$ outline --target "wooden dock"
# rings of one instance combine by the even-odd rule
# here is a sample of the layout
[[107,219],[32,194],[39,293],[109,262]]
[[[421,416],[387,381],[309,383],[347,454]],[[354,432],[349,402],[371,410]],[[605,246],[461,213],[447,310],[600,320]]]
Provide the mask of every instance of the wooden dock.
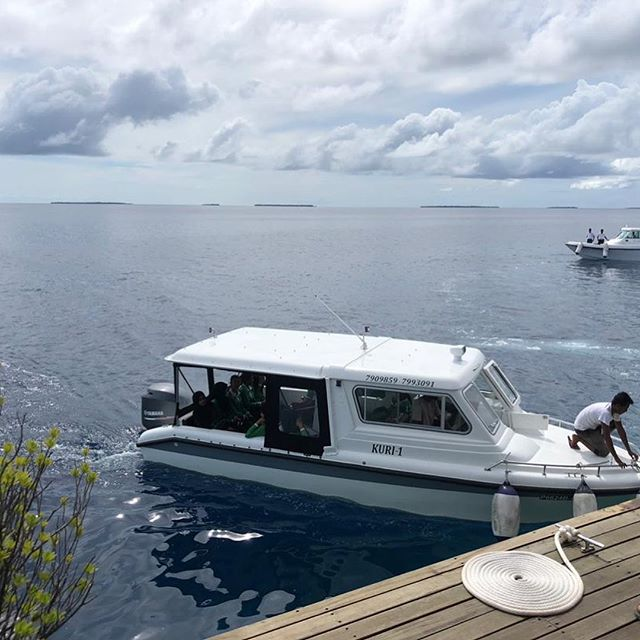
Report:
[[461,584],[461,568],[465,561],[483,551],[526,550],[546,555],[561,562],[554,545],[555,526],[550,526],[365,587],[216,636],[215,640],[413,640],[425,638],[432,640],[475,640],[483,638],[494,640],[640,640],[640,621],[634,616],[640,601],[640,499],[627,502],[566,521],[584,534],[605,544],[605,549],[584,555],[578,545],[564,545],[567,556],[583,579],[585,587],[584,597],[573,609],[561,614],[545,617],[523,617],[496,610],[472,597]]

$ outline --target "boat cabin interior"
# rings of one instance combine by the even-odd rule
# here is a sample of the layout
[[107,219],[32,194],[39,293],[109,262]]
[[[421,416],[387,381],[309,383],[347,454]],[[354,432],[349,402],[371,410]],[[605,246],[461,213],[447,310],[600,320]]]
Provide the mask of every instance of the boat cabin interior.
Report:
[[[175,417],[175,422],[207,429],[217,429],[264,436],[264,447],[321,455],[325,446],[330,444],[326,385],[325,380],[248,372],[240,372],[188,365],[174,364],[174,386],[178,390]],[[193,397],[201,390],[205,396],[203,405],[211,407],[209,411],[199,411]],[[191,398],[184,392],[185,386],[190,390]]]
[[[246,434],[250,437],[264,438],[264,447],[321,456],[325,448],[355,428],[362,430],[395,427],[403,429],[437,431],[465,436],[482,424],[481,432],[495,435],[501,424],[512,426],[512,413],[521,411],[519,407],[520,396],[496,364],[492,360],[482,368],[472,383],[460,390],[442,391],[435,389],[405,390],[382,383],[371,384],[359,381],[278,375],[253,371],[232,371],[210,367],[174,363],[175,412],[174,423],[206,429],[218,429]],[[335,398],[342,397],[341,433],[330,430],[330,415],[334,415],[328,401],[328,392]]]

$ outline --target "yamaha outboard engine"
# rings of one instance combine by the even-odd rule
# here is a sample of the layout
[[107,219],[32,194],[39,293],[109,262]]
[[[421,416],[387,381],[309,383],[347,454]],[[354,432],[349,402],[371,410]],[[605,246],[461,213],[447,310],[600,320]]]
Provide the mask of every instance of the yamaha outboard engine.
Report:
[[[141,398],[141,422],[144,429],[148,429],[160,426],[173,424],[176,411],[176,397],[174,384],[169,382],[159,382],[150,385],[147,391]],[[187,399],[185,405],[190,403]]]

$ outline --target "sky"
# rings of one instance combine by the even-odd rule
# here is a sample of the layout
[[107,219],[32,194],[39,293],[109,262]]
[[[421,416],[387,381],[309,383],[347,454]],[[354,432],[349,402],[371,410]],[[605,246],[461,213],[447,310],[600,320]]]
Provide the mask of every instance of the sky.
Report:
[[640,2],[632,0],[176,0],[4,0],[0,5],[0,202],[48,202],[54,200],[103,200],[166,204],[306,203],[324,206],[496,205],[506,207],[640,207]]

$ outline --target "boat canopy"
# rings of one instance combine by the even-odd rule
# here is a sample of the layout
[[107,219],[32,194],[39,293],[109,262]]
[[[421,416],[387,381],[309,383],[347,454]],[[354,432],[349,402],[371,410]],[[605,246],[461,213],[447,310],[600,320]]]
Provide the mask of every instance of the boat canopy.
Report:
[[177,364],[313,378],[331,378],[362,381],[377,384],[446,389],[460,389],[470,383],[485,362],[484,356],[479,349],[383,337],[365,336],[366,347],[356,335],[245,327],[209,338],[186,347],[168,356],[166,360]]

